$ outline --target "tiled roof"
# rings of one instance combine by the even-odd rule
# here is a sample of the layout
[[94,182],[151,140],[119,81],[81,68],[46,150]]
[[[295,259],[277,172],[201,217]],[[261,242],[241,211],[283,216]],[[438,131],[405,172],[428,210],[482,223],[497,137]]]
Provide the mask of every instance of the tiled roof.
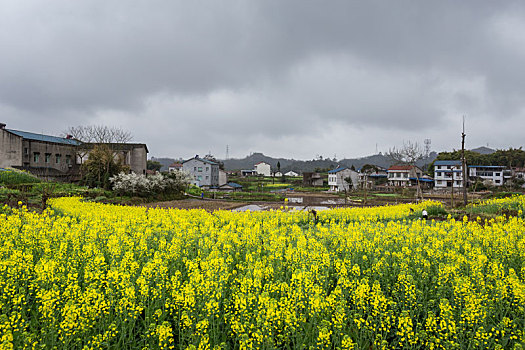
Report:
[[76,146],[81,144],[81,142],[75,139],[70,139],[59,137],[34,133],[22,131],[10,129],[4,129],[11,133],[24,138],[25,139],[37,141],[56,143],[63,144],[72,145]]

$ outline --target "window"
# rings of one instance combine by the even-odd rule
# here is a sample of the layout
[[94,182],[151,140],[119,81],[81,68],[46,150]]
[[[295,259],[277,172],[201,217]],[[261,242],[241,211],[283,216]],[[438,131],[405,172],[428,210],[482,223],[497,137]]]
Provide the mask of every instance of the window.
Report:
[[39,152],[34,152],[34,162],[37,163],[39,162],[39,158],[40,154]]
[[208,180],[209,178],[209,176],[206,176],[205,179]]
[[60,164],[61,156],[61,154],[56,154],[55,156],[56,164]]
[[495,173],[495,176],[500,176],[502,174],[498,172],[499,173]]
[[194,167],[194,172],[198,170],[196,169],[198,168]]
[[46,153],[45,156],[45,163],[50,163],[50,161],[51,153]]
[[24,148],[24,155],[29,155],[29,149],[28,148]]
[[200,174],[198,177],[197,175],[197,180],[200,181],[202,180],[202,176]]
[[206,172],[210,171],[209,170],[209,167],[206,167]]
[[71,164],[71,155],[66,155],[66,164],[69,164],[67,165]]
[[202,167],[198,167],[198,172],[202,172]]

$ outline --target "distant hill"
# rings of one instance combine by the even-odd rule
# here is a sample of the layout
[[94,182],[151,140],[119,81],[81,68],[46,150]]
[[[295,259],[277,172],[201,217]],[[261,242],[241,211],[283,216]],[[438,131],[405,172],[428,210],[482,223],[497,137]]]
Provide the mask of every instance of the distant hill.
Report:
[[472,151],[481,154],[491,154],[496,152],[496,150],[486,147],[482,146],[471,150]]
[[158,163],[162,164],[162,169],[161,167],[160,171],[168,171],[168,169],[169,165],[170,165],[176,161],[176,159],[168,158],[160,158],[152,157],[151,160],[153,161],[160,162]]
[[[271,165],[272,169],[277,169],[277,161],[281,166],[281,172],[287,172],[291,170],[298,172],[311,172],[317,169],[331,169],[342,166],[352,167],[352,164],[357,170],[366,164],[371,164],[387,168],[392,164],[392,160],[387,156],[383,154],[378,154],[360,158],[337,160],[330,159],[302,160],[298,160],[282,158],[275,158],[267,156],[261,153],[254,153],[242,159],[231,159],[223,160],[226,170],[230,170],[253,169],[254,165],[259,162],[265,162]],[[427,157],[416,164],[421,167],[429,164],[438,156],[434,151]]]

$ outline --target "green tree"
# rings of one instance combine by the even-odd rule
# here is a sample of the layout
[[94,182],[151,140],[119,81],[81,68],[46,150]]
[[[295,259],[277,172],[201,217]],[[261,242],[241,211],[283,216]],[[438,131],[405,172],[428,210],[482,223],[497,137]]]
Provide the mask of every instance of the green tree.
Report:
[[151,160],[147,160],[147,169],[149,170],[156,171],[160,171],[161,167],[162,169],[162,165],[160,162]]
[[96,144],[90,152],[88,158],[84,163],[81,170],[83,175],[82,182],[89,187],[98,187],[106,189],[110,189],[111,187],[110,178],[122,172],[129,172],[129,167],[125,166],[121,157],[116,156],[110,147],[104,144]]

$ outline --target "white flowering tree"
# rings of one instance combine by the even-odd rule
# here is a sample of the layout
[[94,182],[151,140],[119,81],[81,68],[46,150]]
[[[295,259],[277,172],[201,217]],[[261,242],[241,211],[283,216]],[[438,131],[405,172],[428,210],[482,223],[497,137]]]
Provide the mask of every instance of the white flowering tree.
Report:
[[145,175],[132,173],[128,174],[124,173],[120,173],[109,179],[111,180],[113,190],[121,194],[141,196],[150,196],[160,194],[160,193],[171,194],[183,193],[190,183],[191,183],[192,175],[183,171],[175,171],[165,175],[158,173],[154,175],[147,176]]

